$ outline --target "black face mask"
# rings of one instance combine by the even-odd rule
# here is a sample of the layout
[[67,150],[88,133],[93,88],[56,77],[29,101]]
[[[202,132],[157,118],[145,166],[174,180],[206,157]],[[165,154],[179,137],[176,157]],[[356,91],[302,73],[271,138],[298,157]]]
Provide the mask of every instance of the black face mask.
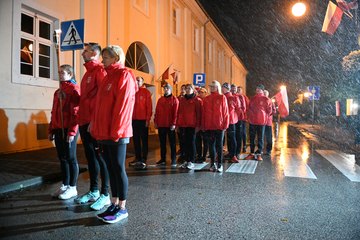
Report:
[[191,93],[193,94],[185,94],[185,98],[188,99],[190,99],[194,97],[195,95],[195,93]]

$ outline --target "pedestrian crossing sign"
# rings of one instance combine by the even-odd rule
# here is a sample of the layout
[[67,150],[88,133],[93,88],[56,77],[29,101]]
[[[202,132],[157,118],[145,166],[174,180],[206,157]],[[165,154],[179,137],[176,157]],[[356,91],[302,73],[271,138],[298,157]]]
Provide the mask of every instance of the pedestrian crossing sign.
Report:
[[61,51],[75,50],[84,48],[84,19],[77,19],[79,20],[74,20],[63,22],[61,24],[61,37],[60,41],[61,43],[60,47]]

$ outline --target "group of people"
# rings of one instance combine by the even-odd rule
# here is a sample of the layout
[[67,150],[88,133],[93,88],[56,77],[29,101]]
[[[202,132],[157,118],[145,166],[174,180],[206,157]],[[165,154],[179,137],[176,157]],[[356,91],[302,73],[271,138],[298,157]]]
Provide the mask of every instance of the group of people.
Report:
[[[52,196],[63,200],[76,197],[74,201],[79,204],[91,203],[90,208],[97,211],[107,207],[105,211],[96,216],[105,223],[115,223],[127,217],[126,202],[128,190],[128,179],[125,169],[126,147],[132,136],[135,150],[135,160],[129,164],[138,168],[146,168],[148,149],[148,138],[149,126],[153,111],[151,93],[146,89],[142,76],[135,77],[131,70],[124,67],[125,55],[120,46],[110,45],[102,50],[98,43],[86,43],[82,55],[86,71],[79,87],[75,80],[73,69],[69,64],[59,66],[59,87],[54,94],[49,131],[49,140],[54,140],[62,172],[62,184]],[[263,85],[257,85],[255,96],[249,100],[242,92],[242,88],[228,83],[221,84],[215,80],[210,83],[210,93],[204,88],[198,88],[191,84],[182,85],[180,96],[176,97],[170,84],[163,85],[163,94],[157,102],[154,117],[154,125],[158,130],[162,158],[155,164],[166,165],[167,145],[167,138],[169,139],[171,154],[171,166],[176,168],[176,131],[180,142],[180,168],[194,169],[194,162],[204,162],[209,151],[211,162],[210,171],[223,172],[223,149],[226,132],[228,153],[225,157],[232,162],[240,161],[240,152],[246,152],[246,122],[249,121],[250,145],[250,153],[245,159],[262,160],[263,141],[265,133],[268,144],[266,150],[269,155],[272,147],[272,116],[276,110]],[[76,185],[79,173],[79,169],[76,154],[76,144],[79,134],[83,144],[88,165],[90,180],[89,191],[78,197]],[[255,152],[255,140],[257,136],[257,149]],[[101,188],[98,179],[100,174]]]
[[[100,210],[107,206],[105,211],[97,215],[99,219],[107,223],[115,223],[127,217],[128,213],[125,206],[128,192],[128,178],[125,170],[126,146],[129,142],[132,135],[132,118],[135,102],[135,95],[138,90],[134,74],[125,67],[125,55],[121,47],[115,45],[111,45],[103,49],[96,43],[86,43],[82,54],[86,71],[79,87],[74,78],[73,68],[67,64],[59,66],[59,77],[60,85],[54,94],[49,131],[49,140],[54,140],[61,166],[62,176],[62,184],[52,196],[63,200],[77,197],[74,201],[79,204],[91,202],[90,208],[94,210]],[[88,165],[90,180],[90,188],[88,192],[78,197],[76,185],[79,173],[79,169],[76,154],[76,144],[79,133],[82,140]],[[101,189],[98,180],[99,174],[101,178]],[[111,198],[108,190],[111,189]],[[102,64],[100,60],[100,54],[102,58]]]
[[[210,83],[210,95],[205,88],[197,87],[191,84],[181,85],[180,96],[174,96],[172,86],[167,83],[163,85],[163,94],[157,102],[154,117],[154,124],[158,131],[160,145],[161,159],[155,163],[159,165],[167,165],[167,139],[169,140],[170,152],[170,161],[171,167],[176,167],[179,162],[181,168],[194,169],[194,163],[204,163],[209,152],[211,161],[210,171],[223,172],[223,159],[227,159],[231,162],[236,163],[241,159],[241,152],[246,152],[246,126],[249,121],[250,149],[250,154],[244,159],[261,161],[265,135],[267,142],[265,154],[270,155],[272,148],[272,118],[276,110],[274,103],[268,97],[268,92],[263,85],[258,85],[256,89],[256,95],[249,100],[243,93],[242,88],[233,84],[225,83],[221,84],[215,80]],[[129,165],[139,169],[145,169],[146,165],[148,149],[148,126],[151,118],[152,108],[150,93],[139,85],[142,90],[137,93],[134,112],[133,121],[133,126],[137,128],[134,134],[135,159]],[[179,140],[180,149],[178,162],[176,160],[176,134]],[[228,154],[223,157],[223,147],[227,143]],[[255,141],[257,137],[257,149],[255,152]]]

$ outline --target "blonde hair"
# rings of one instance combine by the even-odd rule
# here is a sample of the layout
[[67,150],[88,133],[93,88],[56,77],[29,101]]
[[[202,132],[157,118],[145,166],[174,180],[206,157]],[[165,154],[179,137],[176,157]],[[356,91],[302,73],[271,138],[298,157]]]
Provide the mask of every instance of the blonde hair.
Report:
[[222,94],[221,91],[221,85],[217,80],[213,80],[211,84],[209,85],[212,86],[216,86],[217,88],[218,93],[221,94]]
[[115,58],[118,63],[124,64],[125,62],[125,55],[123,50],[120,46],[116,45],[109,45],[101,51],[102,55],[105,51],[108,52],[110,56]]

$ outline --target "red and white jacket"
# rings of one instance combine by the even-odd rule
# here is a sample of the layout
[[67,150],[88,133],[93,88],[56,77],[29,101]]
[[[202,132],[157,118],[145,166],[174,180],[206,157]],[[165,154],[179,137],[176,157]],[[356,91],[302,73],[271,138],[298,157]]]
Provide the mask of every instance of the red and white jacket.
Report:
[[241,110],[240,105],[240,101],[238,97],[239,96],[234,95],[230,92],[228,92],[224,94],[227,100],[229,111],[229,124],[236,124],[238,121],[238,115],[240,115]]
[[133,115],[132,119],[135,120],[145,120],[148,122],[150,121],[152,114],[152,104],[151,95],[150,91],[145,88],[146,87],[141,87],[135,96],[135,103]]
[[272,104],[271,100],[262,93],[259,93],[250,99],[249,106],[247,113],[249,123],[253,125],[266,125],[268,116],[271,113],[272,109]]
[[80,85],[81,91],[80,101],[79,114],[79,125],[81,126],[90,123],[95,106],[96,102],[96,95],[100,86],[103,81],[104,77],[106,76],[106,72],[103,66],[99,61],[94,60],[85,63],[84,65],[87,70],[83,77]]
[[[60,88],[55,91],[53,99],[53,104],[51,114],[51,119],[48,131],[51,135],[55,129],[60,129],[63,127],[68,130],[68,136],[75,136],[78,130],[78,118],[77,120],[78,115],[80,96],[80,89],[74,80],[69,81],[62,81],[60,84]],[[62,104],[63,126],[61,120],[61,115],[60,98],[61,97]]]
[[171,95],[166,97],[164,96],[160,97],[160,98],[157,103],[155,112],[154,121],[154,122],[158,128],[161,127],[165,127],[167,128],[173,125],[176,125],[177,121],[177,116],[179,104],[179,100],[175,96]]
[[93,137],[98,140],[111,140],[116,142],[121,138],[126,138],[131,137],[133,133],[132,126],[132,117],[135,101],[135,95],[138,90],[138,86],[135,80],[134,74],[122,64],[115,63],[105,68],[107,75],[99,89],[96,100],[96,105],[91,124],[90,132]]
[[202,106],[202,100],[199,98],[194,94],[191,98],[187,98],[187,96],[181,97],[179,103],[178,115],[177,126],[179,127],[200,128],[201,124]]
[[228,128],[229,124],[229,112],[228,107],[227,100],[225,96],[220,94],[217,92],[212,92],[211,94],[204,98],[203,102],[202,115],[202,129],[206,131],[207,130],[225,130]]

